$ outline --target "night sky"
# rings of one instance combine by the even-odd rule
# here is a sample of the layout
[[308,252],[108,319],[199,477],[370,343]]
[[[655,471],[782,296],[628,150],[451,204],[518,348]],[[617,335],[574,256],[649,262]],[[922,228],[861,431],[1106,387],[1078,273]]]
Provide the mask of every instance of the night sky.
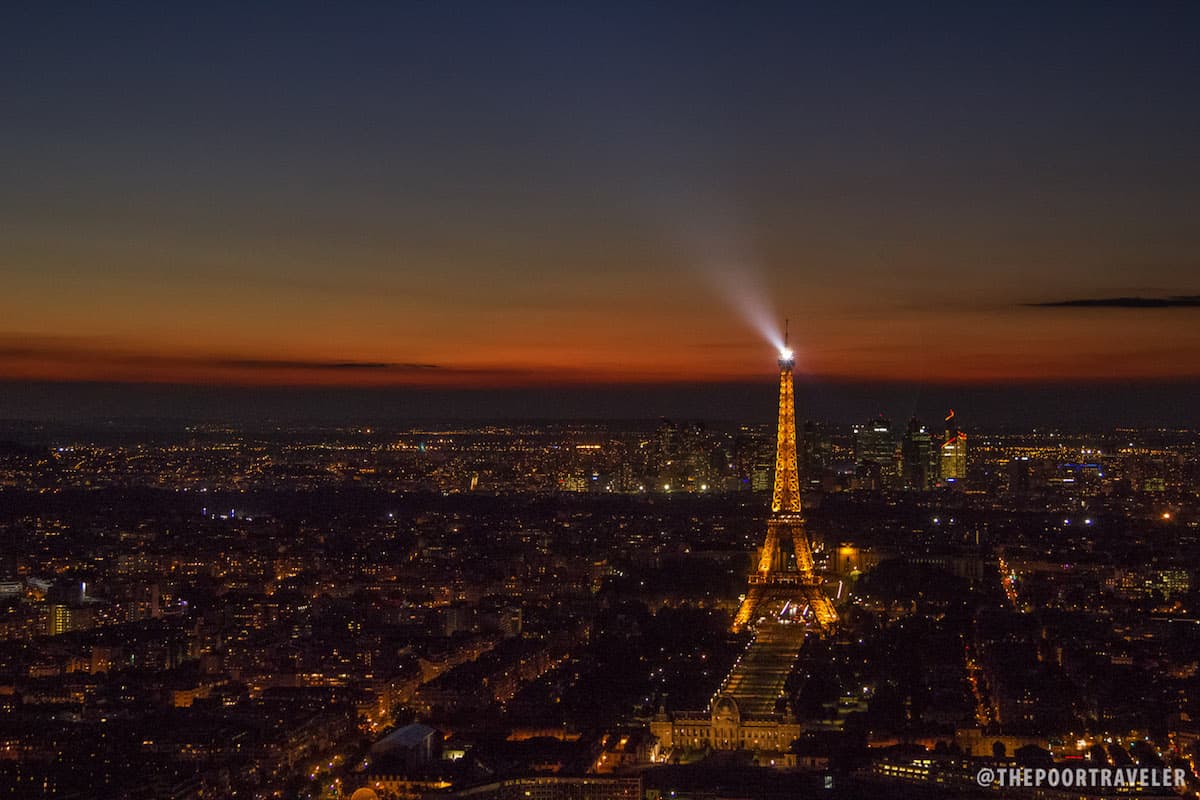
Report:
[[830,384],[929,387],[1016,392],[1022,386],[1117,381],[1127,392],[1200,377],[1200,3],[805,4],[801,3],[427,3],[8,4],[0,14],[0,380],[0,414],[20,413],[61,382],[198,385],[413,386],[478,391],[655,383],[714,385],[772,378],[773,344],[787,315],[802,374]]

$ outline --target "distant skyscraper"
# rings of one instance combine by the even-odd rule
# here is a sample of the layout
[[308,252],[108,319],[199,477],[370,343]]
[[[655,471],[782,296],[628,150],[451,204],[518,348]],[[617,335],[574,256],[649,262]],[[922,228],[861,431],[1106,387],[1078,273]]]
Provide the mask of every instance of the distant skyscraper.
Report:
[[678,462],[678,450],[679,444],[678,425],[664,418],[656,429],[653,442],[652,482],[658,491],[668,491],[672,488],[679,490],[681,468]]
[[939,475],[940,454],[935,435],[929,432],[915,416],[909,421],[907,430],[901,443],[902,467],[902,484],[905,489],[926,490],[933,486]]
[[734,440],[733,453],[734,471],[742,488],[757,491],[769,491],[771,479],[771,441],[754,429],[743,426]]
[[751,472],[751,490],[757,492],[766,492],[771,488],[773,469],[772,464],[764,461],[754,465]]
[[819,481],[831,458],[831,442],[818,425],[811,421],[806,421],[803,426],[800,433],[800,443],[801,475],[802,481],[807,482]]
[[717,474],[713,467],[712,450],[705,426],[700,421],[683,424],[680,429],[678,458],[682,482],[689,491],[704,490],[701,488],[715,485]]
[[896,444],[892,434],[891,424],[887,417],[882,414],[866,424],[855,427],[855,446],[856,466],[863,475],[869,477],[878,476],[879,486],[892,485],[896,480]]
[[940,465],[941,480],[946,483],[960,483],[966,479],[966,434],[958,430],[954,409],[951,409],[945,419],[945,435],[940,450],[941,454]]

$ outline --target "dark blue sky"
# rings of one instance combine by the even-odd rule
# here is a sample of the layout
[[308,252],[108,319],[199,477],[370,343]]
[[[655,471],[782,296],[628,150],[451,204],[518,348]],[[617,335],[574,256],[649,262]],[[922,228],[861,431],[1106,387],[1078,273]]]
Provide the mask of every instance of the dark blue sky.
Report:
[[8,289],[0,304],[0,376],[13,380],[168,382],[194,384],[421,384],[486,386],[627,381],[739,380],[770,371],[773,330],[790,314],[802,371],[831,378],[922,383],[1191,378],[1200,374],[1200,335],[1195,310],[1030,305],[1079,299],[1200,294],[1196,208],[1200,199],[1200,6],[1194,3],[813,4],[769,3],[26,4],[0,11],[0,262]]

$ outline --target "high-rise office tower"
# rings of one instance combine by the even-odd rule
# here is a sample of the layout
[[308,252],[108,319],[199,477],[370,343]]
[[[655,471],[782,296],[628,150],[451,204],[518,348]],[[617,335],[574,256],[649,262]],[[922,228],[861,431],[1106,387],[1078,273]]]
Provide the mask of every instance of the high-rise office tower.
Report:
[[864,425],[854,427],[856,469],[861,476],[868,479],[879,488],[893,485],[896,481],[897,473],[896,443],[893,437],[890,420],[882,414]]
[[901,444],[902,465],[901,470],[903,488],[922,491],[930,488],[938,481],[940,454],[937,438],[914,416],[910,420]]
[[958,430],[955,412],[951,409],[945,419],[945,434],[940,449],[940,478],[943,483],[950,484],[960,484],[966,479],[966,455],[967,451],[966,434]]
[[800,441],[801,477],[807,483],[818,482],[831,461],[831,440],[815,422],[809,421],[804,423],[800,433]]

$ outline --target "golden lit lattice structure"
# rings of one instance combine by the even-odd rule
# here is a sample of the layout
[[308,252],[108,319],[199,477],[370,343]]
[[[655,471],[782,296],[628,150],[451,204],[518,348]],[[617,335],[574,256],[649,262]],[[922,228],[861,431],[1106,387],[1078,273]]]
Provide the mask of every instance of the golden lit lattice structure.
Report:
[[776,619],[790,610],[823,629],[831,626],[837,619],[836,610],[815,579],[811,549],[802,512],[797,459],[794,388],[794,359],[792,351],[786,348],[781,352],[775,473],[770,516],[767,523],[767,532],[756,570],[751,576],[748,592],[735,618],[733,628],[738,630],[764,617]]

